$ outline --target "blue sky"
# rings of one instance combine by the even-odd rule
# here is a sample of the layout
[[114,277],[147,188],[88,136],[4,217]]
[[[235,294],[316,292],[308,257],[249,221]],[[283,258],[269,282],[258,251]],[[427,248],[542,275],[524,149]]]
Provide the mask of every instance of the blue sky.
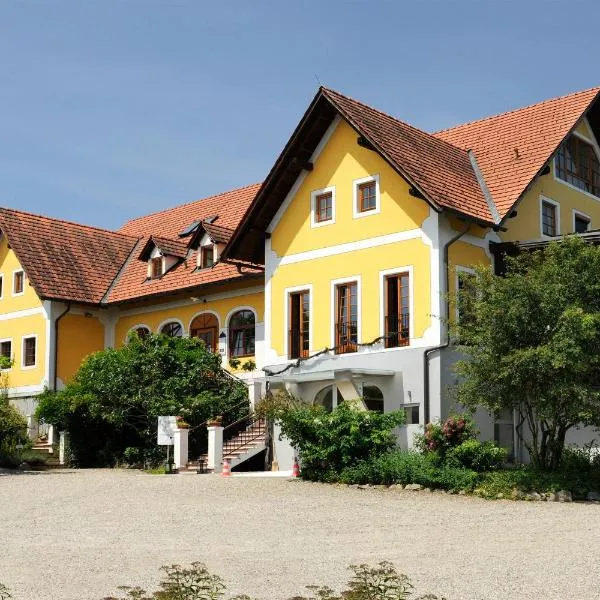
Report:
[[597,36],[600,8],[599,2],[514,0],[347,2],[330,0],[126,1],[1,1],[0,17],[0,205],[116,229],[129,218],[263,179],[319,86],[316,80],[429,131],[600,84]]

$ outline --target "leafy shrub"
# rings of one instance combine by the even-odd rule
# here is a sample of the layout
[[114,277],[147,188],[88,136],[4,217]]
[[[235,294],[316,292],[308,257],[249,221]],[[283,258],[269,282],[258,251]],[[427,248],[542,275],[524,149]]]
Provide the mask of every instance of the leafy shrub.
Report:
[[17,444],[29,445],[29,439],[27,433],[27,421],[15,407],[10,404],[5,394],[0,397],[0,466],[7,468],[14,468],[18,467],[21,461],[16,448]]
[[309,405],[289,396],[283,396],[278,398],[271,397],[262,402],[257,410],[281,422],[281,435],[286,437],[299,452],[302,460],[302,473],[304,478],[322,481],[336,481],[343,470],[362,461],[382,455],[394,447],[397,442],[392,430],[404,422],[404,415],[402,411],[384,414],[357,409],[351,402],[343,402],[331,413],[321,406]]
[[462,467],[473,470],[477,472],[481,472],[500,469],[506,461],[507,457],[507,451],[503,448],[498,447],[492,441],[481,442],[475,439],[468,439],[457,446],[450,448],[447,453],[445,458],[446,464],[451,466]]
[[[327,586],[307,586],[311,596],[296,596],[289,600],[407,600],[413,597],[414,587],[406,575],[398,573],[394,566],[388,562],[382,562],[373,567],[365,564],[349,566],[353,574],[347,585],[347,589],[339,594]],[[188,568],[177,565],[163,567],[166,576],[160,584],[160,591],[148,594],[143,588],[123,586],[119,588],[126,593],[121,599],[153,600],[159,598],[163,600],[217,600],[225,598],[226,585],[221,577],[210,573],[204,564],[195,562]],[[428,595],[415,598],[415,600],[437,600],[437,596]],[[248,595],[232,597],[231,600],[251,600]],[[103,600],[120,600],[112,596]]]
[[473,420],[471,416],[463,414],[451,415],[442,422],[426,424],[424,433],[415,437],[417,447],[422,451],[426,453],[435,453],[443,460],[448,450],[470,439],[474,439],[478,433]]

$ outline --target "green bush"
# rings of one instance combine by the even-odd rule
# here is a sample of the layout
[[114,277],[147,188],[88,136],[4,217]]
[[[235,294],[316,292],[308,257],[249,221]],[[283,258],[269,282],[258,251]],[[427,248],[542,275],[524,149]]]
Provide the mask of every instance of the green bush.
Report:
[[262,402],[258,410],[281,423],[281,436],[286,437],[299,452],[302,460],[302,474],[305,479],[324,481],[336,481],[343,470],[358,463],[384,454],[395,446],[396,440],[393,429],[404,422],[404,411],[383,414],[359,409],[351,402],[343,402],[331,413],[321,406],[309,405],[291,397],[283,396],[278,398],[270,398]]
[[500,469],[507,460],[507,452],[504,448],[500,448],[490,441],[483,442],[473,439],[468,439],[459,445],[449,449],[446,455],[445,461],[448,466],[462,467],[480,472]]
[[5,394],[0,395],[0,466],[7,468],[16,468],[20,465],[19,453],[16,448],[17,444],[29,445],[29,439],[27,433],[27,424],[26,420],[17,409],[10,404]]
[[447,452],[452,448],[457,446],[470,439],[475,439],[478,434],[475,424],[471,416],[466,414],[458,414],[447,417],[443,422],[427,423],[423,434],[415,436],[415,442],[417,447],[424,453],[433,453],[443,460]]

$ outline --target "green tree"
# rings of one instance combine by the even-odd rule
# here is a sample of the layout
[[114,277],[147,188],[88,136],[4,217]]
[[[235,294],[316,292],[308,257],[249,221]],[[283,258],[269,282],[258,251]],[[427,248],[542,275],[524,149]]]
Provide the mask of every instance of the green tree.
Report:
[[520,418],[518,431],[535,467],[553,471],[560,466],[567,432],[578,424],[600,426],[600,248],[588,244],[575,237],[550,244],[544,251],[526,252],[507,260],[507,271],[504,277],[495,276],[488,268],[479,268],[474,276],[464,281],[457,300],[460,306],[469,306],[469,317],[451,324],[454,336],[467,358],[456,363],[456,370],[461,377],[457,390],[457,401],[470,408],[483,407],[495,414],[515,409]]
[[[197,424],[213,416],[226,413],[232,421],[248,413],[247,387],[223,370],[220,356],[207,350],[202,341],[195,338],[181,338],[153,335],[142,338],[134,335],[125,346],[115,349],[108,349],[88,356],[70,383],[59,393],[47,392],[41,396],[37,412],[39,418],[69,432],[71,447],[81,466],[111,464],[122,459],[126,448],[135,448],[148,458],[156,453],[156,417],[160,415],[178,415],[191,424]],[[199,453],[201,449],[192,439],[193,452]]]

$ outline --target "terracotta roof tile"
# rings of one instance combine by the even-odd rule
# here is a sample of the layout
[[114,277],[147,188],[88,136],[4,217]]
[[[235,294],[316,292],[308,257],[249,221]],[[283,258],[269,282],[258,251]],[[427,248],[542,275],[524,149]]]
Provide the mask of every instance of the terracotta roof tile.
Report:
[[600,86],[591,89],[552,99],[530,106],[454,127],[435,133],[436,138],[448,142],[465,150],[470,149],[474,151],[478,164],[501,217],[506,215],[538,172],[551,157],[565,137],[576,124],[600,92]]
[[7,236],[9,242],[26,272],[33,287],[41,298],[64,300],[95,304],[99,303],[113,280],[135,246],[138,238],[125,234],[46,217],[12,209],[0,208],[0,228]]
[[219,243],[227,243],[231,238],[234,232],[234,229],[224,227],[214,223],[203,222],[201,225],[213,241]]
[[185,258],[188,253],[188,247],[187,243],[179,239],[172,239],[154,235],[151,235],[139,257],[143,260],[148,257],[143,257],[148,251],[150,247],[156,247],[160,250],[162,254],[181,258]]
[[481,188],[478,182],[466,150],[409,125],[393,117],[330,89],[322,88],[322,92],[349,122],[364,136],[411,182],[430,200],[440,206],[450,208],[470,215],[487,222],[494,222]]

